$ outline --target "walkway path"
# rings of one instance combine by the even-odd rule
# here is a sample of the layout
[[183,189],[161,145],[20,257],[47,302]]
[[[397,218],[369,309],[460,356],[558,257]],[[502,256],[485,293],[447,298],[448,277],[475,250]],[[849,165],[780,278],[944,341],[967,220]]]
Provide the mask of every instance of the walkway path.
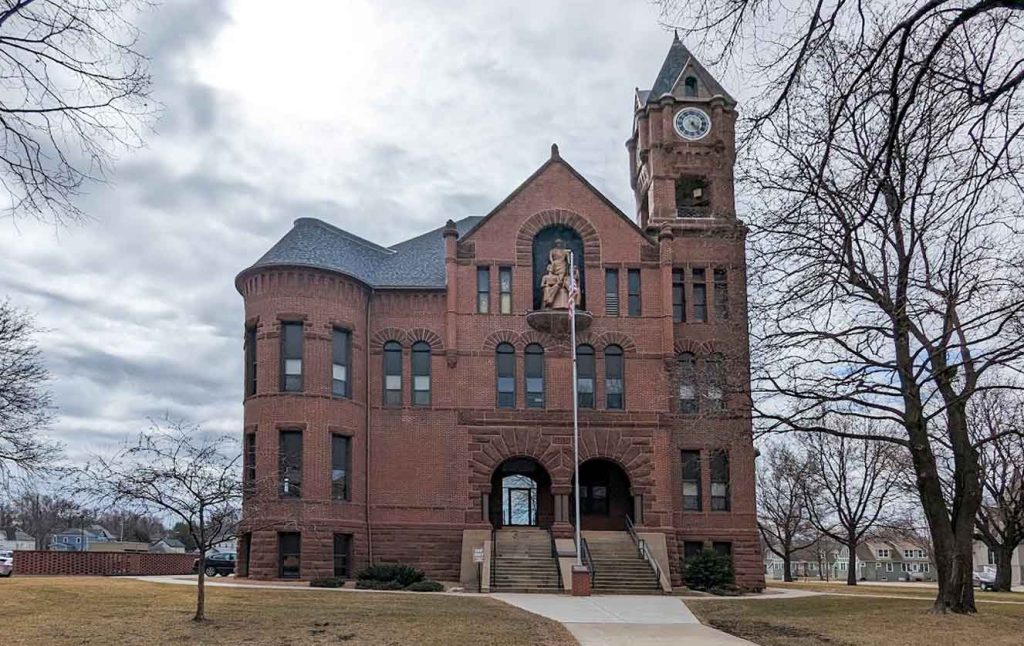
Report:
[[752,642],[741,639],[701,624],[678,597],[664,596],[603,595],[587,597],[541,594],[498,594],[490,596],[528,611],[563,623],[583,646],[742,646],[751,646]]

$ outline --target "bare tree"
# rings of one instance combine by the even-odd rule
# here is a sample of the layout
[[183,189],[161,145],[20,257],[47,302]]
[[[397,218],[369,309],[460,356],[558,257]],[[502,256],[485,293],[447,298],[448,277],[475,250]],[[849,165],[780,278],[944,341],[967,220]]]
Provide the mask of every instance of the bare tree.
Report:
[[5,481],[15,471],[36,472],[53,461],[59,453],[60,447],[42,436],[42,432],[52,419],[53,411],[50,394],[47,389],[49,374],[43,363],[39,349],[32,337],[35,332],[34,321],[29,314],[12,306],[7,300],[0,303],[0,479]]
[[[901,448],[891,444],[820,433],[800,436],[808,458],[808,470],[805,480],[808,515],[816,530],[848,550],[847,585],[857,585],[856,549],[871,532],[890,526],[903,518],[899,487],[906,467],[905,453]],[[840,418],[835,423],[842,431],[852,433],[860,431],[851,420]]]
[[[973,435],[980,446],[982,500],[976,520],[976,535],[996,556],[995,590],[1010,592],[1012,577],[1012,554],[1024,540],[1024,435],[1021,431],[1024,418],[1024,401],[1019,394],[989,391],[976,398],[967,412]],[[995,438],[985,443],[985,438]]]
[[140,146],[140,132],[148,112],[150,81],[145,57],[136,49],[137,30],[130,20],[146,0],[0,0],[0,123],[0,179],[9,197],[1,209],[8,217],[27,216],[62,225],[84,216],[73,201],[88,180],[103,180],[116,151]]
[[[764,431],[814,431],[895,444],[908,450],[934,550],[939,588],[932,612],[976,613],[972,583],[972,544],[975,520],[981,502],[979,444],[970,438],[966,412],[977,393],[1002,386],[1003,369],[1016,369],[1024,353],[1024,259],[1020,242],[1024,116],[1017,96],[1024,78],[1024,2],[1003,0],[890,2],[784,3],[780,0],[706,0],[687,4],[667,0],[662,3],[679,26],[727,49],[753,38],[758,43],[751,78],[764,79],[745,124],[741,178],[752,199],[752,275],[760,280],[752,294],[752,336],[768,360],[754,367],[756,410]],[[823,412],[839,407],[849,417],[885,422],[885,432],[847,433],[819,424]],[[951,490],[946,498],[936,455],[947,448],[952,458]]]
[[78,503],[71,499],[57,494],[44,494],[34,487],[28,487],[14,497],[11,508],[15,522],[26,532],[34,537],[36,549],[42,550],[49,549],[51,536],[72,526],[75,519],[82,517],[83,511]]
[[805,502],[807,487],[805,480],[808,472],[806,463],[790,447],[783,445],[772,445],[766,451],[757,473],[757,491],[758,527],[767,548],[783,560],[784,581],[793,581],[791,563],[793,554],[814,544],[818,537],[811,523]]
[[205,557],[213,547],[234,536],[243,490],[241,478],[241,456],[236,442],[229,438],[205,434],[198,427],[180,422],[169,422],[165,428],[155,426],[139,435],[137,442],[108,457],[98,457],[80,471],[77,489],[98,503],[131,509],[143,514],[173,518],[184,524],[199,552],[199,567],[196,608],[193,621],[205,620]]

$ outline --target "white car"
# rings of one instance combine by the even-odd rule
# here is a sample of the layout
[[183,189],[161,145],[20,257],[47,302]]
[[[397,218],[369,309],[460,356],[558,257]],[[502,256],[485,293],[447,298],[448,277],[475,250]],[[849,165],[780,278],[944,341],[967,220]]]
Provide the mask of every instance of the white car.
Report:
[[996,574],[994,569],[986,567],[983,570],[974,572],[973,577],[973,584],[983,590],[994,590]]
[[13,568],[13,555],[12,557],[9,551],[6,556],[0,556],[0,576],[7,577],[11,575]]

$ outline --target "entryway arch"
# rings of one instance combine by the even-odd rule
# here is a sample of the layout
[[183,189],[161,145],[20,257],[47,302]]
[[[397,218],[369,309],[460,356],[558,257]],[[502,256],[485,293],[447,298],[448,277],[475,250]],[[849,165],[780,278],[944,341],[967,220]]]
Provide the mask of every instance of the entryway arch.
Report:
[[580,506],[581,526],[583,530],[614,531],[625,530],[627,518],[632,519],[634,508],[630,478],[623,468],[614,461],[602,458],[593,458],[580,463]]
[[490,523],[496,528],[510,526],[533,526],[545,528],[550,526],[554,518],[554,510],[550,475],[540,463],[532,458],[523,456],[506,459],[494,471],[491,478],[491,490],[489,500]]

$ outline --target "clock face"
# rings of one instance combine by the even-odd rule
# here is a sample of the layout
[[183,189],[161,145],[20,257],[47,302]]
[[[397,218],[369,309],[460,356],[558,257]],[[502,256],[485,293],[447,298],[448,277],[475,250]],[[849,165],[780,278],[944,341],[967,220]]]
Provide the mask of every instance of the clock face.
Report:
[[689,140],[697,140],[701,139],[708,134],[711,124],[710,117],[703,111],[697,108],[688,107],[682,109],[675,115],[674,126],[677,133],[683,138]]

